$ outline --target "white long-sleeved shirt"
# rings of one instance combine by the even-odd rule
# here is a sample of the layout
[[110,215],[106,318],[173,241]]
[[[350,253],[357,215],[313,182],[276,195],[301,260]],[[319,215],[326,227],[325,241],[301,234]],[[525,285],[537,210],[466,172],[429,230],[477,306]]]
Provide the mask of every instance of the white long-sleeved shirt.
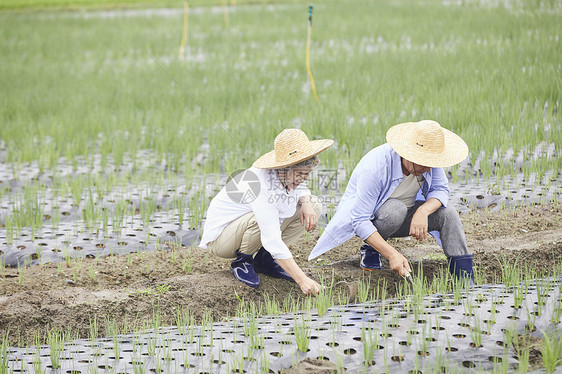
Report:
[[311,194],[305,183],[301,183],[296,189],[287,191],[278,178],[276,170],[272,169],[262,169],[251,167],[229,181],[212,200],[209,206],[199,248],[207,248],[207,244],[217,239],[226,226],[238,218],[253,211],[261,233],[261,241],[264,248],[276,259],[288,259],[293,257],[286,244],[282,241],[281,230],[280,226],[283,220],[294,215],[300,198]]

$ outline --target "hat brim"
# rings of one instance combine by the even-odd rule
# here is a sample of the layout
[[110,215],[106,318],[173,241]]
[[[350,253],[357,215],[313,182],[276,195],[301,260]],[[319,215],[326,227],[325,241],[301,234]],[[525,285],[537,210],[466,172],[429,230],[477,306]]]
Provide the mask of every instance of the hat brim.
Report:
[[306,160],[320,153],[328,148],[334,144],[334,140],[330,139],[324,139],[320,140],[314,140],[310,142],[305,152],[302,153],[289,161],[277,162],[276,160],[275,151],[271,151],[263,155],[259,158],[253,163],[253,167],[265,169],[274,169],[286,167],[294,165]]
[[411,147],[406,140],[411,138],[415,127],[413,121],[392,126],[386,133],[386,140],[390,145],[401,157],[419,165],[429,167],[447,167],[455,165],[464,160],[468,155],[468,147],[462,138],[451,131],[443,128],[445,149],[439,153],[435,153],[423,152],[416,148]]

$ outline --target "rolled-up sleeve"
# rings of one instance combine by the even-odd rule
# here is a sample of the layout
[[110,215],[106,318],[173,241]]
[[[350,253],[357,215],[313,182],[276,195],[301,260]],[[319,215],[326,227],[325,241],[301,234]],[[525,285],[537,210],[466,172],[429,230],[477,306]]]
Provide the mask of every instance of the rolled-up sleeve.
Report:
[[426,200],[432,198],[436,198],[441,202],[443,207],[447,207],[448,201],[449,201],[450,191],[448,187],[448,180],[445,173],[444,169],[440,168],[432,168],[432,176],[430,186],[426,196]]
[[381,193],[382,187],[382,181],[386,178],[380,174],[385,172],[383,168],[378,170],[370,170],[366,171],[359,176],[357,180],[356,197],[353,205],[350,211],[351,224],[356,235],[365,240],[372,234],[377,231],[371,220],[373,218],[376,205]]

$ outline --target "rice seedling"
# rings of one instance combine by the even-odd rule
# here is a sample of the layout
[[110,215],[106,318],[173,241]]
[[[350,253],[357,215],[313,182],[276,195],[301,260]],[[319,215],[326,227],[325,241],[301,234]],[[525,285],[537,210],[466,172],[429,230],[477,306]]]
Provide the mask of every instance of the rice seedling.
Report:
[[314,304],[317,310],[318,315],[323,316],[333,304],[333,281],[334,277],[332,277],[332,283],[328,286],[323,284],[323,281],[319,292],[314,299]]
[[370,291],[370,279],[365,279],[364,275],[359,281],[358,284],[358,299],[360,303],[363,303],[367,301],[369,297]]
[[480,317],[475,316],[472,323],[470,330],[470,334],[471,338],[472,341],[471,346],[475,348],[479,348],[482,347],[482,329],[481,322],[479,318]]
[[371,366],[375,364],[373,359],[375,351],[378,347],[378,334],[370,328],[363,326],[361,330],[361,339],[363,346],[363,366]]
[[543,345],[541,350],[542,362],[545,369],[548,373],[554,373],[558,366],[562,365],[562,338],[559,334],[555,334],[543,333],[544,339]]
[[270,296],[268,293],[264,293],[264,301],[266,314],[273,316],[280,314],[282,313],[281,308],[274,296]]
[[551,314],[550,321],[554,324],[560,324],[562,315],[562,300],[559,298],[554,301],[554,306],[553,304]]
[[60,362],[61,356],[64,349],[64,344],[66,339],[66,335],[64,332],[54,329],[47,332],[47,343],[49,347],[49,352],[52,369],[58,369],[61,367]]
[[293,330],[297,346],[299,351],[303,352],[307,352],[310,340],[310,328],[309,326],[310,318],[305,318],[305,316],[301,316],[301,318],[294,318],[293,323]]
[[7,374],[9,371],[8,362],[9,364],[7,349],[8,351],[8,342],[9,330],[5,332],[5,333],[2,337],[2,341],[0,345],[0,373],[4,374],[5,373]]

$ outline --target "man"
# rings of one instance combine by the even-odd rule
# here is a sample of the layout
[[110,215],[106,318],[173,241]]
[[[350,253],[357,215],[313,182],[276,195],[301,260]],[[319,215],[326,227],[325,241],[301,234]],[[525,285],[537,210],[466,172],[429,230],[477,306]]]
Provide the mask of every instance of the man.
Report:
[[451,131],[443,128],[435,121],[424,120],[416,123],[409,122],[393,126],[386,133],[387,143],[373,149],[362,158],[354,170],[336,212],[309,257],[310,260],[343,243],[356,234],[366,242],[360,249],[361,258],[360,267],[366,270],[381,269],[380,254],[388,259],[391,269],[402,276],[410,275],[411,270],[407,259],[386,241],[389,237],[402,237],[410,235],[421,241],[427,237],[428,232],[435,236],[449,261],[449,269],[456,277],[473,283],[472,255],[468,253],[464,231],[458,214],[454,208],[448,207],[449,192],[447,179],[443,168],[457,164],[468,156],[468,147],[462,139]]
[[261,282],[257,273],[262,273],[296,282],[304,294],[316,296],[320,289],[319,284],[305,275],[293,259],[288,246],[306,231],[312,231],[316,226],[318,216],[321,212],[321,207],[303,182],[307,180],[311,171],[319,162],[317,155],[332,145],[334,141],[329,139],[310,141],[303,131],[296,129],[285,129],[274,140],[274,150],[264,155],[254,162],[253,167],[233,177],[210,203],[200,245],[201,248],[209,248],[213,254],[225,258],[236,258],[231,264],[231,271],[236,279],[251,287],[257,288]]

